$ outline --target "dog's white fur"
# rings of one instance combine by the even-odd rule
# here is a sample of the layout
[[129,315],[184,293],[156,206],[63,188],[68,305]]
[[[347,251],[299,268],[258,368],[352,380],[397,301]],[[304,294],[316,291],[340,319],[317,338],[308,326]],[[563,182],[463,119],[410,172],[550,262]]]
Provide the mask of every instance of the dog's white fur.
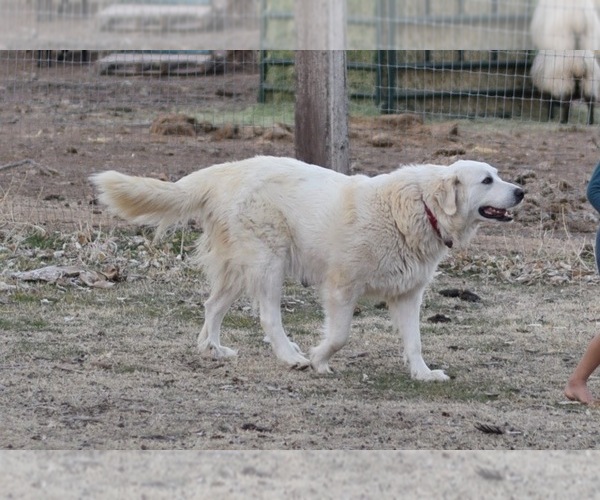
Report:
[[[404,340],[404,358],[409,364],[412,377],[422,380],[444,380],[448,378],[442,370],[430,370],[422,358],[419,324],[419,312],[422,296],[449,244],[465,245],[485,217],[478,210],[485,205],[507,210],[521,201],[524,193],[516,186],[500,180],[495,169],[482,162],[460,161],[448,167],[432,165],[410,166],[371,178],[360,175],[348,176],[289,158],[258,157],[219,165],[197,171],[173,183],[147,178],[133,177],[112,171],[95,174],[91,179],[100,192],[99,199],[116,214],[135,223],[156,225],[161,230],[194,217],[199,220],[204,231],[198,245],[197,258],[212,285],[211,294],[205,305],[205,322],[198,338],[199,350],[212,352],[214,357],[230,357],[236,352],[220,344],[220,328],[224,316],[235,299],[244,292],[255,300],[259,308],[261,324],[278,358],[291,366],[304,367],[310,365],[320,373],[329,372],[329,358],[346,344],[356,302],[364,294],[376,295],[387,301],[394,326],[402,333]],[[311,351],[310,362],[284,333],[280,311],[281,289],[286,274],[320,289],[326,316],[323,341]],[[439,232],[435,230],[426,212],[425,204],[437,220]]]

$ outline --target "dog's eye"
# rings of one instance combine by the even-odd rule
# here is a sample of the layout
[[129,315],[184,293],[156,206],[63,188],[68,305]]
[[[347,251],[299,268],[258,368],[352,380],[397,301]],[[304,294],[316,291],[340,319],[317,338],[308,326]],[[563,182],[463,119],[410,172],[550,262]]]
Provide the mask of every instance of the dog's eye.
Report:
[[482,182],[484,184],[491,184],[493,182],[493,178],[490,176],[489,176],[485,178],[484,179]]

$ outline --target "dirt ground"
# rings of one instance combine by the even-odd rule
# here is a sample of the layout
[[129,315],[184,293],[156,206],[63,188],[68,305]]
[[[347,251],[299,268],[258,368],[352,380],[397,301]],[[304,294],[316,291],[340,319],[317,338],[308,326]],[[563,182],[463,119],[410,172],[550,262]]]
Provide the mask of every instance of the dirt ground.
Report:
[[[3,100],[0,116],[0,401],[2,412],[1,449],[133,450],[450,449],[458,450],[591,449],[599,447],[598,409],[565,402],[562,386],[600,323],[592,243],[597,225],[597,216],[585,200],[586,181],[600,157],[597,127],[521,121],[424,121],[416,117],[352,118],[351,171],[373,175],[406,163],[450,163],[459,157],[486,161],[498,167],[503,178],[523,183],[528,193],[512,224],[483,226],[469,250],[453,251],[426,295],[422,316],[424,357],[431,365],[445,368],[453,377],[446,385],[412,382],[401,362],[401,342],[392,331],[385,308],[376,302],[361,301],[349,345],[333,359],[334,376],[290,371],[278,364],[261,337],[258,321],[247,301],[240,299],[224,323],[225,344],[239,349],[240,356],[230,363],[203,358],[195,351],[195,339],[203,319],[202,303],[208,291],[202,274],[188,267],[186,258],[197,230],[193,227],[153,246],[152,235],[109,218],[95,202],[86,177],[104,168],[173,180],[209,164],[261,154],[294,155],[293,134],[285,125],[235,126],[223,123],[222,117],[256,103],[258,75],[247,70],[200,78],[97,77],[88,67],[60,66],[45,68],[22,62],[2,65],[0,84]],[[314,291],[289,283],[282,306],[287,331],[304,350],[317,343],[322,316]],[[216,130],[199,121],[191,135],[151,135],[150,126],[160,114],[206,108],[215,115]],[[18,273],[51,265],[76,267],[76,273],[45,282],[18,279]],[[481,300],[474,302],[440,293],[449,288],[474,292]],[[600,395],[595,378],[591,387]]]
[[320,498],[324,499],[419,498],[469,499],[538,498],[558,499],[568,497],[595,498],[597,489],[591,473],[599,452],[538,451],[508,452],[463,451],[447,452],[425,451],[331,451],[327,452],[251,451],[139,452],[129,451],[47,452],[18,452],[4,453],[0,476],[3,486],[4,498],[19,499],[38,498],[56,498],[73,499],[87,497],[110,499],[126,498],[239,499]]

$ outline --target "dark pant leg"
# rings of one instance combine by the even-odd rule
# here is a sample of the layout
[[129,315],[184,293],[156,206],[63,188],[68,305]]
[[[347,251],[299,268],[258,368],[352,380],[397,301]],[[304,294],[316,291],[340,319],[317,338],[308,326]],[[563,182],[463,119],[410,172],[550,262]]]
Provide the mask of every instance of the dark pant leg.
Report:
[[597,268],[597,272],[600,273],[600,228],[599,228],[596,235],[595,252],[596,264]]

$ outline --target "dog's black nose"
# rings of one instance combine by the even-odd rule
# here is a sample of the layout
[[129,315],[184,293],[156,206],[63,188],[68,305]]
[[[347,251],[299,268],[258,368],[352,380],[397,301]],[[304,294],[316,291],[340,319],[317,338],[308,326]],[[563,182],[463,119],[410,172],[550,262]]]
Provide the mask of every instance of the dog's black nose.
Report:
[[514,195],[516,200],[518,204],[519,203],[523,200],[525,193],[523,189],[519,188],[515,188]]

